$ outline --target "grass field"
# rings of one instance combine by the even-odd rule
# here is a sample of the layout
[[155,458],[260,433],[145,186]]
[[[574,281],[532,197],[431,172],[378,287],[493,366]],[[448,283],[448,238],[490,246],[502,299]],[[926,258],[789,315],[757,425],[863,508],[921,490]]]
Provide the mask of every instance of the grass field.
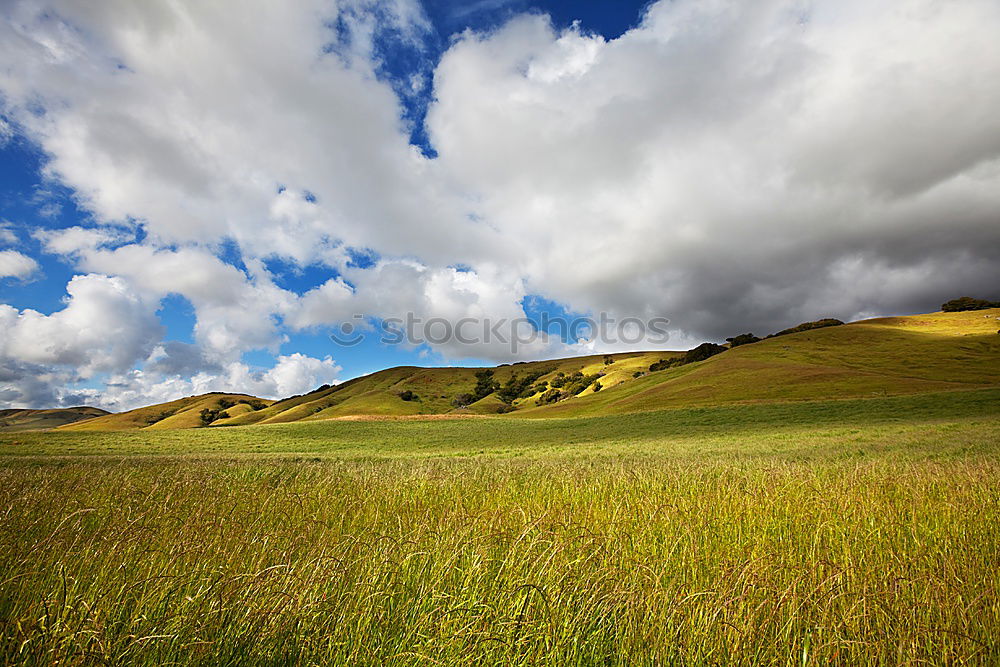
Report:
[[305,422],[215,429],[0,434],[0,662],[7,664],[445,664],[653,665],[658,664],[994,664],[1000,661],[1000,388],[896,397],[705,407],[576,419],[479,418]]

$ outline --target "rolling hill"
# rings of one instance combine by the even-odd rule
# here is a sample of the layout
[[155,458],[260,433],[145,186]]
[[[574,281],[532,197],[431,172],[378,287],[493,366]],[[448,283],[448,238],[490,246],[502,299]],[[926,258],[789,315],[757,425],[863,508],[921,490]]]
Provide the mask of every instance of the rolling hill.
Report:
[[165,403],[148,406],[121,413],[110,414],[66,425],[62,430],[97,431],[114,431],[144,429],[157,430],[164,429],[193,428],[206,425],[201,416],[203,410],[229,414],[229,410],[238,415],[245,410],[262,409],[274,402],[242,394],[229,394],[213,393],[198,396],[188,397]]
[[106,411],[98,408],[83,406],[79,407],[52,409],[10,409],[0,410],[0,432],[10,432],[44,430],[53,429],[64,425],[111,414]]
[[[231,393],[197,396],[62,426],[62,430],[112,430],[242,426],[346,418],[416,418],[434,416],[456,417],[503,413],[528,418],[591,416],[730,404],[882,397],[1000,386],[1000,308],[985,310],[872,319],[836,326],[801,330],[729,349],[705,360],[649,371],[654,362],[680,359],[684,352],[639,352],[509,364],[490,369],[396,367],[276,402]],[[209,410],[208,421],[200,416],[204,410]]]
[[741,346],[698,363],[657,372],[597,396],[584,396],[543,409],[526,410],[525,416],[578,416],[765,401],[790,401],[889,396],[1000,386],[1000,308],[987,311],[931,314],[866,320],[834,327],[805,331]]

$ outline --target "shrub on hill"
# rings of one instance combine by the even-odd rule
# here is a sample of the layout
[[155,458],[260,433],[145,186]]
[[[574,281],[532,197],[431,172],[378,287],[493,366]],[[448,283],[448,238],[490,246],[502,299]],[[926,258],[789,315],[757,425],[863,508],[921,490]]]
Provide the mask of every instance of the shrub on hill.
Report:
[[593,390],[595,393],[600,391],[603,388],[601,383],[598,381],[593,383]]
[[200,420],[203,426],[208,426],[213,422],[220,418],[220,411],[215,409],[203,408],[199,414]]
[[730,344],[731,348],[742,345],[755,343],[762,340],[751,333],[745,333],[726,339]]
[[475,372],[477,383],[473,391],[474,401],[477,401],[496,391],[501,386],[493,379],[494,371],[490,369]]
[[505,403],[498,406],[496,410],[496,414],[504,414],[515,411],[517,409],[515,406]]
[[677,357],[670,359],[662,359],[650,365],[649,372],[654,372],[672,367],[680,366],[704,360],[723,352],[728,348],[714,343],[707,342],[701,344],[695,348],[686,352],[683,357]]
[[1000,302],[991,302],[987,300],[977,299],[971,297],[965,296],[948,301],[941,306],[942,312],[956,312],[980,310],[998,307],[1000,307]]
[[400,399],[407,402],[419,400],[419,396],[411,390],[402,390],[398,395]]
[[835,326],[844,325],[842,321],[832,318],[825,318],[820,320],[803,323],[793,327],[766,336],[766,338],[770,338],[797,333],[810,330]]
[[585,375],[580,371],[576,371],[575,373],[568,375],[561,373],[548,384],[555,389],[563,389],[566,396],[573,396],[579,394],[596,380],[603,376],[603,372],[589,375]]
[[506,403],[510,403],[519,398],[526,398],[536,393],[539,389],[532,385],[536,380],[552,370],[546,369],[520,376],[516,373],[513,373],[505,384],[497,390],[497,396]]
[[681,364],[683,358],[674,358],[672,359],[661,359],[649,366],[649,372],[656,372],[671,367],[676,366]]
[[501,389],[501,385],[494,379],[494,371],[491,369],[483,369],[475,373],[477,383],[471,393],[462,393],[458,395],[453,399],[452,403],[453,407],[462,408],[478,401],[492,393]]
[[704,360],[727,350],[725,347],[714,343],[707,342],[701,344],[695,348],[685,353],[684,360],[685,364]]
[[605,355],[603,361],[604,365],[610,365],[614,363],[614,358],[610,355]]
[[541,395],[535,403],[539,405],[546,405],[574,397],[592,384],[595,391],[600,391],[602,387],[598,379],[604,377],[604,373],[595,373],[591,375],[584,375],[582,371],[577,371],[569,375],[562,373],[550,383],[551,387]]
[[559,389],[554,388],[548,390],[537,399],[536,404],[540,406],[553,403],[565,397],[563,392]]

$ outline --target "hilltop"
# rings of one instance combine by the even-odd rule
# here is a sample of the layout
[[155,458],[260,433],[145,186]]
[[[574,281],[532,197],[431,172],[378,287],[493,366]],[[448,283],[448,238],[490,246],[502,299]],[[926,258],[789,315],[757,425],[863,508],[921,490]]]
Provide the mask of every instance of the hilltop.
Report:
[[591,416],[747,403],[882,397],[1000,386],[1000,308],[883,318],[841,324],[834,319],[805,323],[761,340],[740,336],[740,345],[728,349],[710,343],[688,352],[636,352],[510,364],[491,368],[440,368],[396,367],[277,402],[238,394],[208,394],[65,425],[61,430],[117,430],[239,426],[364,417],[474,416],[502,413],[524,418]]

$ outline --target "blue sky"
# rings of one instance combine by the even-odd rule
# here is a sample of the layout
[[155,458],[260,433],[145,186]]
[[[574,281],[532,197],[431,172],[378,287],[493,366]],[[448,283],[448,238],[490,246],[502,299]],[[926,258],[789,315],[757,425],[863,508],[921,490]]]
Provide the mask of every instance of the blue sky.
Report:
[[[106,0],[84,8],[68,0],[16,1],[0,10],[0,342],[0,405],[33,406],[88,402],[117,410],[198,391],[229,389],[276,396],[395,365],[479,364],[649,347],[599,339],[572,341],[554,329],[516,351],[497,343],[385,345],[371,335],[385,321],[410,315],[445,322],[594,317],[670,319],[672,349],[752,330],[760,335],[806,319],[925,311],[960,293],[998,299],[997,229],[1000,83],[996,8],[971,0],[922,12],[852,0],[835,6],[808,3],[588,2],[361,0],[313,0],[288,8],[263,2],[244,8],[248,20],[231,22],[222,7],[152,1],[142,5]],[[347,323],[369,333],[359,345],[339,346],[329,337]]]

